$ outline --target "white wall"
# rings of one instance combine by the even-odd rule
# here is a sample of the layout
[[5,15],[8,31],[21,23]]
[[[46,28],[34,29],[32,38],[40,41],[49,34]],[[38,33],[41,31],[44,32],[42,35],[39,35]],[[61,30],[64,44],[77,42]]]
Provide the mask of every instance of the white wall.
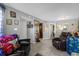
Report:
[[[43,39],[50,39],[51,38],[52,30],[53,30],[52,25],[55,25],[56,27],[56,23],[52,22],[52,23],[47,22],[43,22]],[[55,31],[54,31],[56,34],[56,28],[55,26]]]
[[[5,32],[7,35],[14,34],[18,34],[20,38],[21,39],[30,38],[31,40],[31,42],[35,42],[35,38],[34,31],[35,27],[34,29],[34,20],[32,19],[24,13],[17,10],[13,8],[6,6],[5,14],[5,18],[4,23],[5,21],[4,25],[5,23]],[[33,28],[31,28],[30,31],[27,27],[27,22],[30,21],[33,23]],[[16,13],[16,18],[14,18],[10,17],[10,11],[15,11]],[[12,25],[7,25],[6,23],[6,19],[12,19]],[[19,20],[19,25],[15,25],[14,22],[14,20]],[[19,29],[16,31],[13,29],[15,28]]]
[[26,38],[27,38],[27,33],[28,35],[27,30],[27,19],[20,19],[20,27],[19,25],[20,29],[20,33],[19,31],[20,35],[20,37],[21,39]]
[[[68,20],[56,22],[56,25],[65,25],[66,24],[67,25],[67,29],[66,32],[74,32],[78,31],[78,20],[76,19],[74,20]],[[57,28],[56,29],[56,36],[58,37],[61,33],[62,31]],[[72,26],[72,24],[73,24],[73,25]]]
[[[15,33],[19,35],[21,39],[21,35],[23,35],[19,32],[23,30],[20,30],[21,26],[20,27],[21,23],[20,25],[21,16],[24,16],[22,13],[12,8],[6,6],[5,15],[5,25],[6,29],[5,27],[5,32],[7,35],[14,34],[15,34]],[[15,11],[16,13],[16,18],[14,18],[10,17],[10,11]],[[12,25],[7,25],[6,23],[6,19],[12,19]],[[14,20],[19,20],[19,25],[15,25],[14,22]],[[15,28],[19,29],[16,31],[13,29]],[[26,33],[26,32],[25,31],[25,33]]]
[[[31,39],[31,43],[35,43],[35,29],[34,22],[31,18],[30,20],[31,24],[33,24],[33,27],[31,28],[27,28],[27,38],[30,39]],[[29,22],[29,21],[28,20],[28,22]]]
[[50,24],[46,22],[43,22],[43,39],[49,39],[50,37]]
[[[26,22],[27,24],[27,19],[24,19],[20,17],[25,16],[25,14],[10,7],[7,7],[6,5],[5,16],[5,25],[6,29],[5,27],[5,32],[7,35],[14,34],[18,34],[19,35],[21,39],[27,38],[27,29]],[[16,13],[16,18],[14,18],[10,17],[10,11],[15,11]],[[7,25],[6,23],[6,19],[12,19],[12,25]],[[14,20],[19,20],[19,24],[17,25],[14,24]],[[16,31],[13,29],[15,28],[19,29]],[[22,24],[22,22],[23,22],[23,23]]]
[[[73,32],[78,31],[78,20],[77,19],[73,20],[74,19],[70,20],[67,20],[55,22],[44,22],[43,25],[44,23],[43,28],[43,38],[46,39],[50,39],[51,33],[52,33],[52,29],[51,24],[54,24],[55,26],[55,37],[59,37],[62,31],[60,31],[57,27],[57,25],[62,25],[67,24],[68,26],[67,32]],[[44,30],[46,27],[46,31]],[[72,25],[73,23],[73,27]]]

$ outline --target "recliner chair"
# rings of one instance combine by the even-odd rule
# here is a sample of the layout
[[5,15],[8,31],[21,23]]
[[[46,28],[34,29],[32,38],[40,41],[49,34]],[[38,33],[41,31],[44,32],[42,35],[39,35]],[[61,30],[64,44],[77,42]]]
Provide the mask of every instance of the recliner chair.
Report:
[[28,56],[30,51],[30,39],[22,39],[18,41],[18,44],[21,46],[15,50],[10,56]]
[[60,36],[60,37],[52,39],[52,42],[53,46],[59,50],[64,51],[66,51],[66,44],[67,32],[62,32]]

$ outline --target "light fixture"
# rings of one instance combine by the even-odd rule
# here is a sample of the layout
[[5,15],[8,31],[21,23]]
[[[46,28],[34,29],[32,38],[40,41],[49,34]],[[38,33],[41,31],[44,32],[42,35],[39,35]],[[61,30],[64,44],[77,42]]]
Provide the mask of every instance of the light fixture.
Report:
[[64,26],[63,26],[64,29],[68,27]]

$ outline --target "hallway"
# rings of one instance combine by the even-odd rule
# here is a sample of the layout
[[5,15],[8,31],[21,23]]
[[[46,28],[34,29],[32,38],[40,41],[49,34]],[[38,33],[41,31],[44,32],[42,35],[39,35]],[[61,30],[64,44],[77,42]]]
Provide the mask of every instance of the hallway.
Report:
[[33,56],[37,54],[38,53],[44,56],[68,56],[68,54],[66,52],[60,51],[53,47],[52,45],[52,41],[50,40],[42,40],[41,42],[37,43],[31,44],[31,47],[30,56]]

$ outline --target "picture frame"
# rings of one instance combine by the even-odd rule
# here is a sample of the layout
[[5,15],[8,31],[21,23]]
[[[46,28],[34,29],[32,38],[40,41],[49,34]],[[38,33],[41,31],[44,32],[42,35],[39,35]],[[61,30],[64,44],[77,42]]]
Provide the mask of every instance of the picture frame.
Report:
[[12,19],[6,19],[6,24],[8,25],[12,25]]
[[33,25],[30,21],[27,25],[28,28],[32,28],[33,26]]
[[19,20],[14,20],[14,24],[17,25],[19,25]]
[[12,11],[10,11],[10,17],[15,18],[16,18],[16,12]]

